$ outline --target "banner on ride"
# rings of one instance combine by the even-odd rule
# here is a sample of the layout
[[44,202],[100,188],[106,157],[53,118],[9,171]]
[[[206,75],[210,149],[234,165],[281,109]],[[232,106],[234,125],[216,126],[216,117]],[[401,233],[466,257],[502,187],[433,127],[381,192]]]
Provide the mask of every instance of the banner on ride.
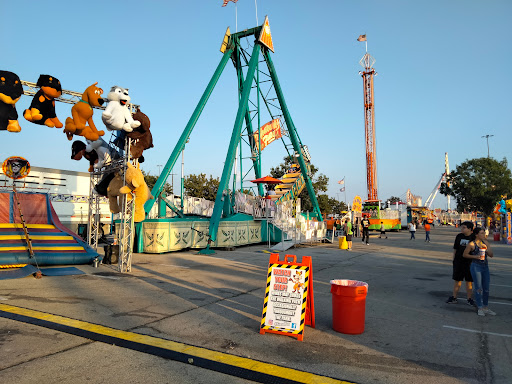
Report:
[[261,132],[261,150],[262,150],[271,143],[277,139],[282,137],[280,119],[274,119],[261,127],[260,130],[254,133],[254,138],[257,150],[259,150],[260,139],[259,136],[259,132]]

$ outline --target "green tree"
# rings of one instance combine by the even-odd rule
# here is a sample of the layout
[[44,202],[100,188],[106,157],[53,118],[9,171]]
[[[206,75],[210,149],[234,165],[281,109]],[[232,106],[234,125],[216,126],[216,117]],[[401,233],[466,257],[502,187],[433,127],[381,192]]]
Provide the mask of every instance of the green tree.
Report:
[[487,215],[491,214],[496,203],[500,200],[502,195],[510,194],[512,191],[512,175],[505,157],[501,162],[491,158],[480,158],[476,159],[468,160],[457,166],[455,170],[451,172],[446,181],[441,184],[440,193],[444,195],[451,195],[456,199],[458,211],[479,211]]
[[400,197],[392,196],[385,201],[387,201],[391,202],[390,203],[390,204],[394,204],[398,202],[401,202],[402,201]]
[[[310,176],[312,180],[312,184],[318,201],[319,197],[319,192],[327,192],[328,186],[329,178],[323,174],[319,174],[315,179],[316,172],[317,173],[319,169],[312,164],[310,164],[310,169],[311,171]],[[277,167],[271,169],[270,173],[272,177],[279,179],[284,175],[291,166],[293,162],[290,157],[285,157],[283,162]],[[313,211],[313,206],[309,195],[305,187],[302,192],[298,195],[301,200],[301,209],[304,211]],[[320,211],[325,212],[322,208],[323,205],[325,208],[327,203],[320,204],[320,200],[319,203]]]
[[210,174],[210,178],[208,179],[205,174],[202,173],[198,175],[190,175],[185,178],[184,182],[184,186],[185,194],[189,196],[194,197],[203,198],[214,202],[220,183],[219,178],[213,178]]
[[325,194],[317,195],[317,198],[321,212],[327,215],[332,214],[339,214],[343,211],[347,211],[347,206],[344,201],[340,201]]
[[[147,184],[150,190],[152,190],[158,178],[158,176],[154,176],[147,173],[143,170],[142,171],[146,184]],[[170,184],[166,182],[164,185],[163,191],[165,195],[170,195],[173,193],[172,188]]]

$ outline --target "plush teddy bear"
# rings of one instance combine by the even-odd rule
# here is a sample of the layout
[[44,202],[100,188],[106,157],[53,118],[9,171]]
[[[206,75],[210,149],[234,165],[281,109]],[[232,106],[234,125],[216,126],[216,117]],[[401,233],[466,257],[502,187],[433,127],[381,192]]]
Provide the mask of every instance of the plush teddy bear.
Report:
[[108,130],[112,131],[115,130],[123,130],[127,132],[132,132],[133,129],[138,127],[142,123],[134,120],[127,106],[131,99],[128,93],[128,90],[118,86],[113,86],[107,95],[108,105],[102,115],[102,119]]
[[23,89],[19,76],[11,72],[0,70],[0,130],[6,130],[10,132],[20,132],[21,128],[18,121],[18,116],[15,105],[23,93]]
[[153,198],[144,178],[143,174],[139,167],[134,167],[131,163],[127,163],[128,167],[126,171],[125,178],[126,185],[121,188],[120,192],[127,195],[129,200],[131,197],[130,192],[133,192],[135,196],[134,209],[134,222],[139,222],[145,219],[144,205],[148,199]]
[[93,114],[93,106],[100,107],[104,102],[103,98],[101,97],[103,90],[95,85],[99,84],[97,82],[87,88],[82,95],[82,99],[74,105],[71,110],[73,118],[68,117],[65,122],[65,126],[64,133],[66,133],[68,140],[72,140],[74,134],[82,136],[89,140],[94,141],[99,139],[99,137],[104,135],[104,130],[98,131],[92,118]]
[[36,86],[40,87],[40,89],[33,98],[29,109],[24,110],[24,116],[26,120],[39,125],[45,125],[51,128],[55,127],[58,128],[62,128],[63,124],[59,120],[56,115],[55,108],[55,98],[61,97],[62,91],[60,81],[56,78],[49,75],[40,75]]
[[109,205],[111,213],[116,214],[121,212],[121,206],[123,205],[124,199],[123,201],[125,195],[120,192],[120,191],[124,184],[123,177],[120,172],[116,172],[114,176],[110,182],[107,188],[107,196],[109,201]]
[[126,135],[132,139],[132,143],[130,147],[130,152],[133,159],[139,159],[139,163],[144,161],[140,159],[142,156],[143,150],[148,149],[153,147],[152,135],[150,131],[150,121],[148,117],[143,113],[138,108],[136,113],[133,115],[133,119],[140,122],[140,126]]
[[130,201],[132,191],[135,195],[134,222],[139,222],[145,219],[144,203],[149,199],[153,198],[145,181],[141,170],[128,163],[128,167],[125,174],[125,185],[123,185],[123,179],[121,174],[116,174],[110,183],[107,190],[110,206],[111,213],[118,213],[121,211],[120,206],[122,203],[121,199],[125,194]]

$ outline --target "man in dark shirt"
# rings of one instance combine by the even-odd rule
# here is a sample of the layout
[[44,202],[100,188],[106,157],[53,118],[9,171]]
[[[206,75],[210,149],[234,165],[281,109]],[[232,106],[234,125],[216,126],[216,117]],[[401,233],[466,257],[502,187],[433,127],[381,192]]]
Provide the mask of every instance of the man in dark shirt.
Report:
[[362,241],[363,243],[366,242],[366,245],[369,245],[369,230],[370,222],[368,218],[368,217],[365,216],[362,220],[361,223],[363,231],[362,237],[363,237]]
[[448,298],[447,303],[454,304],[458,302],[457,297],[462,282],[465,278],[466,282],[467,305],[475,305],[472,296],[472,285],[473,279],[470,271],[471,259],[467,259],[462,256],[467,245],[471,240],[470,236],[473,230],[473,223],[468,221],[462,223],[460,227],[461,231],[456,237],[453,248],[453,273],[452,277],[454,281],[453,294]]

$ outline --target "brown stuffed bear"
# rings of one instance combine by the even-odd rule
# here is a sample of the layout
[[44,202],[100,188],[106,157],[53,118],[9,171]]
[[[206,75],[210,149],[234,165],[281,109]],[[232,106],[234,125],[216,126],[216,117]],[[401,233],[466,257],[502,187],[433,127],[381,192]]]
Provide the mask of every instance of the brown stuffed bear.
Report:
[[153,147],[152,135],[150,131],[150,121],[148,117],[143,113],[138,108],[136,113],[133,115],[133,119],[138,121],[142,124],[131,132],[126,135],[132,139],[132,143],[130,149],[131,155],[133,159],[137,159],[142,156],[143,150],[148,149]]
[[110,182],[107,188],[107,196],[109,200],[110,211],[114,214],[121,212],[121,207],[124,201],[124,195],[120,191],[124,184],[123,177],[121,173],[117,172],[114,177]]
[[142,172],[138,167],[136,169],[131,163],[127,163],[128,167],[126,171],[125,177],[126,185],[121,188],[120,193],[127,194],[129,200],[131,197],[130,192],[133,192],[135,196],[134,218],[134,222],[139,222],[144,220],[145,216],[144,205],[148,199],[153,198],[145,181]]
[[107,189],[111,212],[115,214],[121,212],[122,199],[126,194],[129,201],[131,199],[131,192],[135,194],[134,222],[139,222],[145,219],[144,203],[149,199],[153,198],[145,181],[141,170],[128,163],[128,167],[125,176],[126,185],[123,185],[123,178],[121,174],[116,174],[110,183]]
[[68,140],[72,140],[74,134],[82,136],[89,140],[94,141],[98,140],[100,136],[104,136],[104,130],[98,131],[92,118],[94,106],[99,107],[104,103],[102,96],[103,90],[95,85],[99,84],[97,82],[87,88],[82,95],[82,99],[74,105],[71,110],[73,118],[68,117],[65,122],[65,126],[64,133],[66,133]]

